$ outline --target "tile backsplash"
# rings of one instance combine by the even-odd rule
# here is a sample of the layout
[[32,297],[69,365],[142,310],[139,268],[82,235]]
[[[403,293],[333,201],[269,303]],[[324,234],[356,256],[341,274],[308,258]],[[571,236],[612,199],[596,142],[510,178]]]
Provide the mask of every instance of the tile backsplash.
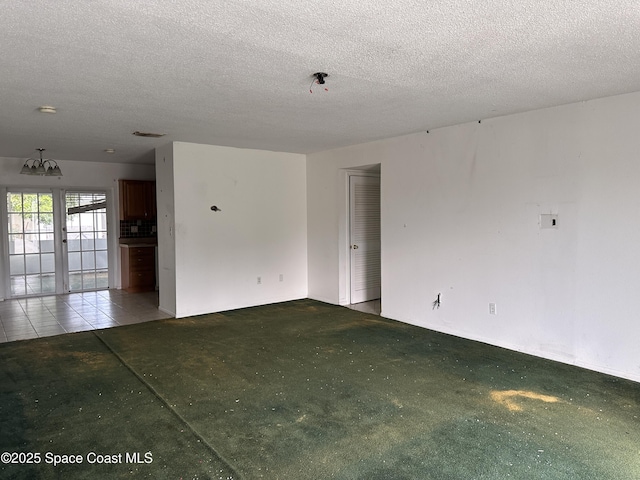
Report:
[[157,235],[156,219],[152,220],[120,220],[120,238],[154,237],[158,236]]

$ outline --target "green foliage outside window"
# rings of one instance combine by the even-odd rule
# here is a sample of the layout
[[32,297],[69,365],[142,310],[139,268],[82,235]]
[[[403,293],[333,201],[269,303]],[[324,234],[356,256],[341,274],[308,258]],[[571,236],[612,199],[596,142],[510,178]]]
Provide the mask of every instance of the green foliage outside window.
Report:
[[38,223],[48,225],[52,224],[53,220],[53,202],[51,194],[25,193],[9,193],[7,203],[9,213],[22,213],[25,221],[30,221],[34,222],[38,221]]

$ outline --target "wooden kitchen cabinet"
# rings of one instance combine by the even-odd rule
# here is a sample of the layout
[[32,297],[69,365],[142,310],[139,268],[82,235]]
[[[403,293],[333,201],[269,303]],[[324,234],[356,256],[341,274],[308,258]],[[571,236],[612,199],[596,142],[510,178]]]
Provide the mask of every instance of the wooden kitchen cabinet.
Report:
[[151,291],[155,290],[156,281],[155,274],[156,267],[155,252],[155,245],[135,246],[121,246],[121,276],[122,288],[130,292],[134,292]]
[[120,220],[133,220],[156,219],[156,187],[154,181],[124,180],[119,180],[119,198]]

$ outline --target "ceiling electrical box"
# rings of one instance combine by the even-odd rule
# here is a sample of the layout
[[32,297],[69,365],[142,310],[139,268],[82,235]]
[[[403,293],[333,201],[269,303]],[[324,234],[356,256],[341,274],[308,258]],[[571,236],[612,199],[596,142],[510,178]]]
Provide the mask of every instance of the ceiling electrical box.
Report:
[[540,229],[558,229],[558,214],[540,214]]

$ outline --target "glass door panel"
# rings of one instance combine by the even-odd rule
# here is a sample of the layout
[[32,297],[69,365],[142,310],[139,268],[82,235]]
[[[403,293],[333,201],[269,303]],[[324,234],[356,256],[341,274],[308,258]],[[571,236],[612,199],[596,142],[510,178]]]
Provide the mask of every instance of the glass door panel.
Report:
[[56,292],[56,276],[54,248],[53,196],[51,192],[26,193],[22,192],[8,192],[7,200],[9,258],[9,273],[10,295],[15,296],[51,294]]
[[68,291],[74,291],[91,290],[108,288],[108,256],[106,194],[102,192],[66,192],[66,233],[68,280]]

